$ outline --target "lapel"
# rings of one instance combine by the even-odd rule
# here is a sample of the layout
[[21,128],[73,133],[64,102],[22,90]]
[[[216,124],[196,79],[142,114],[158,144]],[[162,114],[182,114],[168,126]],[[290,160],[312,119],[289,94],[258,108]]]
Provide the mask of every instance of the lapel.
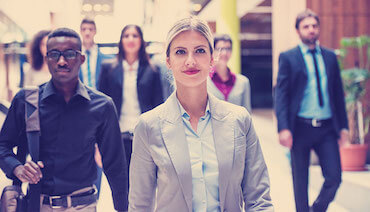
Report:
[[192,175],[189,151],[186,139],[180,111],[176,98],[176,92],[173,92],[171,96],[167,100],[164,104],[160,114],[161,124],[161,131],[163,138],[164,143],[176,172],[182,192],[183,192],[188,207],[188,211],[192,211]]
[[119,86],[120,86],[122,92],[123,84],[123,80],[124,82],[123,77],[124,77],[123,70],[124,72],[122,62],[121,60],[118,60],[117,64],[114,71],[113,75],[117,76],[115,77],[117,81]]
[[230,110],[224,110],[226,109],[222,103],[216,97],[209,93],[208,94],[209,101],[210,107],[211,117],[212,117],[211,121],[212,125],[215,148],[218,161],[219,177],[219,194],[221,210],[222,211],[225,204],[226,193],[234,158],[234,124],[230,118],[229,119]]
[[329,85],[331,77],[330,74],[331,76],[331,72],[329,66],[329,58],[326,50],[321,47],[320,48],[321,52],[323,59],[323,60],[325,67],[325,71],[327,76],[327,80],[328,86],[329,88]]
[[144,73],[147,66],[141,65],[139,60],[139,64],[137,76],[137,85],[139,85],[139,83],[142,78]]
[[295,52],[296,56],[297,55],[296,59],[297,58],[299,65],[298,67],[302,67],[303,72],[305,80],[307,81],[307,71],[306,64],[304,60],[304,58],[299,46],[297,46]]
[[98,83],[100,74],[101,67],[101,63],[103,55],[102,54],[99,49],[98,47],[97,54],[97,59],[96,63],[95,76],[96,87],[98,87],[99,81]]

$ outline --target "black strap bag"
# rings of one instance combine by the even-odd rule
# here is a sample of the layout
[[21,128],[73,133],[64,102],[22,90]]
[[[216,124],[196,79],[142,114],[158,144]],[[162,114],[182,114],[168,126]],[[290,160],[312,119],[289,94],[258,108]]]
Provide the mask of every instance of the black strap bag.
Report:
[[[30,184],[28,188],[27,195],[23,193],[21,188],[21,184],[17,179],[18,183],[14,180],[13,185],[7,186],[3,189],[1,196],[0,204],[0,212],[34,212],[40,210],[40,200],[41,188],[40,184]],[[26,131],[28,149],[32,159],[36,164],[39,159],[39,139],[40,135],[39,104],[39,92],[38,87],[31,87],[29,88],[25,88],[25,109]],[[26,148],[18,147],[17,154],[17,158],[26,158],[27,153]]]

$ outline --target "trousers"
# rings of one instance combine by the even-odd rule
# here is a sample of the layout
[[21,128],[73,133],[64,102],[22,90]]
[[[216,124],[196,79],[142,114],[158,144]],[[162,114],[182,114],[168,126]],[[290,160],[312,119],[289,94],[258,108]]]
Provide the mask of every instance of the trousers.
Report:
[[322,187],[318,196],[311,207],[313,211],[323,212],[327,210],[328,206],[335,196],[336,192],[340,185],[341,181],[341,168],[339,150],[339,146],[337,140],[338,137],[331,122],[325,124],[319,127],[315,127],[310,124],[297,121],[295,129],[293,133],[293,145],[291,151],[291,159],[294,193],[297,212],[309,212],[308,189],[308,182],[310,158],[310,152],[312,148],[318,156],[324,180]]

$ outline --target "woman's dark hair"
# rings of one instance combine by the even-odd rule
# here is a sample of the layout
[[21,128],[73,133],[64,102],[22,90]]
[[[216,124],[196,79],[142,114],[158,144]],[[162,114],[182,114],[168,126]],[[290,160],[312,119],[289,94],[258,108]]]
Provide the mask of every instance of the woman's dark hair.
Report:
[[39,70],[41,69],[44,62],[44,59],[42,54],[40,50],[40,44],[44,37],[48,36],[48,34],[52,31],[46,30],[41,30],[43,31],[39,31],[33,38],[30,44],[30,49],[29,58],[31,66],[34,70]]
[[137,25],[129,24],[131,25],[127,25],[122,29],[120,39],[118,44],[119,50],[118,54],[117,56],[119,61],[121,61],[125,59],[125,52],[123,48],[122,41],[123,36],[126,31],[127,30],[132,27],[135,28],[139,35],[140,36],[141,44],[138,54],[139,61],[140,65],[150,65],[149,56],[146,51],[146,44],[143,37],[143,33],[140,27]]

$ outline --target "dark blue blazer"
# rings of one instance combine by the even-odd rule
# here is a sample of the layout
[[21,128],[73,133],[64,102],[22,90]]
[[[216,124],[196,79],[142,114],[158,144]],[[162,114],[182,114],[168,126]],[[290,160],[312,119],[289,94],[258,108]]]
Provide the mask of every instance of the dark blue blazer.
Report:
[[[279,57],[279,69],[275,91],[275,108],[278,124],[278,129],[279,133],[283,129],[288,129],[293,132],[295,120],[299,111],[301,102],[303,98],[305,89],[307,84],[307,70],[303,56],[299,47],[297,47],[281,53]],[[326,48],[320,47],[324,62],[328,81],[328,90],[333,123],[338,136],[341,129],[345,128],[348,129],[348,124],[344,98],[344,95],[337,58],[334,52]]]
[[[110,55],[106,55],[102,53],[101,52],[98,47],[97,54],[97,58],[95,74],[95,84],[96,88],[98,87],[99,83],[99,77],[100,75],[102,62],[107,59],[109,59],[113,57]],[[80,80],[86,84],[86,83],[83,78],[82,70],[80,68],[79,76]]]
[[[154,108],[163,102],[162,88],[161,85],[160,74],[158,70],[155,66],[139,64],[137,80],[137,85],[138,99],[141,112],[143,113]],[[102,63],[102,69],[100,74],[100,78],[98,86],[98,90],[104,93],[112,98],[116,107],[118,116],[119,118],[120,116],[122,104],[123,86],[123,68],[122,61],[110,60]]]

